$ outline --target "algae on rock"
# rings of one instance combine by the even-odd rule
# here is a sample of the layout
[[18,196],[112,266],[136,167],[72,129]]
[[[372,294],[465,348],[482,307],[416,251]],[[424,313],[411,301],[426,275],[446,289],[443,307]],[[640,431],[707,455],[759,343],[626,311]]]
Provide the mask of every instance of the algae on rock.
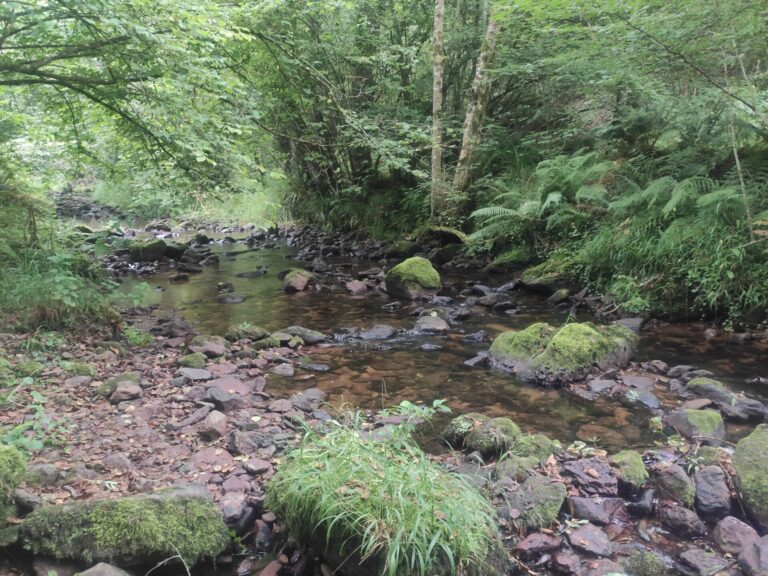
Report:
[[564,483],[543,475],[533,475],[528,478],[516,489],[505,493],[507,504],[508,513],[511,519],[519,526],[526,529],[538,529],[548,527],[556,521],[559,512],[566,498],[566,489]]
[[591,323],[570,323],[559,329],[544,323],[536,323],[521,331],[504,332],[494,340],[489,352],[491,366],[514,373],[523,381],[566,382],[584,378],[594,366],[604,369],[625,366],[629,361],[637,343],[637,335],[621,325],[597,326]]
[[615,469],[616,476],[619,480],[635,489],[639,488],[648,481],[649,475],[644,463],[641,455],[637,452],[633,450],[623,450],[609,457],[609,461]]
[[436,294],[441,288],[441,278],[428,259],[420,257],[411,257],[398,264],[389,270],[385,277],[386,292],[399,298],[412,299]]
[[21,525],[21,536],[26,548],[36,554],[58,558],[89,562],[106,561],[128,566],[144,562],[159,561],[179,554],[190,567],[205,558],[214,558],[229,545],[229,536],[220,511],[211,498],[205,487],[197,485],[174,486],[156,493],[111,500],[78,501],[65,504],[44,506],[31,513]]

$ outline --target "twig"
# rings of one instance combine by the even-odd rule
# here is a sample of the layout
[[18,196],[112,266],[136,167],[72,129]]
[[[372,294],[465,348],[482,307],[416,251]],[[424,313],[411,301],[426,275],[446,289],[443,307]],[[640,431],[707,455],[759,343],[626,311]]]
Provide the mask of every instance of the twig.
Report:
[[174,560],[179,560],[183,566],[186,572],[187,576],[191,576],[190,570],[184,559],[176,546],[172,544],[173,549],[176,551],[176,555],[170,557],[165,559],[160,562],[155,566],[145,573],[145,576],[148,576],[157,569],[169,563]]

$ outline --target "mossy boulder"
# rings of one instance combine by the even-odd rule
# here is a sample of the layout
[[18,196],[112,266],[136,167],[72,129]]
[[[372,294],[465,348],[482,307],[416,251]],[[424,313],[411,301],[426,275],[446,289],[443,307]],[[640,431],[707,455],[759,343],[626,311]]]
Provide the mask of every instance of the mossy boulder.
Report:
[[19,363],[14,367],[14,371],[17,376],[26,377],[37,376],[45,369],[45,365],[40,362],[31,360],[27,360]]
[[719,445],[725,436],[725,429],[722,416],[718,411],[709,409],[696,410],[692,409],[679,409],[664,416],[663,420],[666,425],[675,429],[678,433],[687,438],[696,440],[708,445]]
[[649,475],[644,463],[641,455],[637,452],[633,450],[623,450],[609,457],[609,461],[614,468],[615,474],[619,481],[633,489],[639,488],[648,481]]
[[189,368],[200,369],[204,369],[207,364],[207,358],[204,353],[199,352],[195,352],[179,357],[178,362],[179,366]]
[[281,345],[281,341],[279,337],[273,336],[268,336],[268,337],[254,342],[250,345],[257,350],[261,350],[280,347]]
[[550,439],[546,436],[541,434],[522,434],[513,441],[509,449],[498,462],[496,472],[498,478],[507,477],[522,481],[531,474],[533,469],[545,462],[552,455],[563,450],[559,443]]
[[737,483],[742,495],[742,500],[749,513],[759,525],[762,531],[768,531],[768,425],[762,424],[754,429],[752,433],[738,442],[732,460],[734,468],[737,474]]
[[141,380],[140,376],[138,372],[125,372],[112,377],[103,382],[97,389],[97,393],[102,396],[107,397],[111,396],[115,391],[118,385],[123,382],[130,382],[136,384],[140,384]]
[[160,239],[146,239],[144,240],[134,240],[130,243],[129,248],[130,255],[132,260],[138,262],[151,262],[162,258],[166,252],[167,246],[164,240]]
[[558,514],[566,498],[566,488],[564,484],[549,477],[540,475],[533,475],[528,478],[516,489],[505,494],[508,505],[507,512],[510,518],[515,524],[524,529],[538,529],[550,526],[557,520]]
[[63,361],[59,364],[63,370],[71,374],[79,376],[83,376],[96,377],[96,369],[93,365],[83,362]]
[[282,333],[286,333],[294,337],[297,337],[301,339],[303,343],[310,345],[314,345],[325,341],[329,338],[321,332],[304,327],[293,325],[279,331]]
[[385,277],[386,292],[396,297],[406,299],[413,299],[431,296],[437,293],[441,287],[441,279],[439,274],[427,259],[420,257],[411,257],[398,264],[389,270]]
[[478,451],[485,458],[498,457],[512,446],[515,439],[519,437],[521,433],[520,429],[516,423],[509,418],[503,417],[491,419],[474,429],[466,436],[464,444],[466,449],[470,451]]
[[305,269],[293,268],[280,273],[284,292],[289,293],[301,292],[313,286],[316,282],[315,274]]
[[530,267],[522,273],[520,280],[525,287],[531,290],[547,294],[553,294],[559,289],[566,287],[568,283],[568,279],[564,271],[565,267],[563,262],[558,259],[550,259],[538,265]]
[[474,430],[482,425],[490,419],[486,416],[479,413],[469,413],[453,418],[443,431],[441,435],[444,440],[453,448],[462,448],[465,438]]
[[254,341],[260,340],[268,336],[269,332],[259,326],[246,322],[244,322],[239,324],[230,326],[225,335],[225,339],[231,342],[235,342],[239,340],[246,339]]
[[654,471],[654,480],[661,491],[664,497],[675,500],[680,503],[689,508],[693,505],[695,497],[695,487],[694,483],[683,468],[675,463],[670,465],[661,467]]
[[418,251],[419,247],[417,243],[403,239],[397,241],[390,245],[386,252],[386,256],[397,258],[407,258],[413,256]]
[[183,256],[190,248],[189,246],[183,243],[175,241],[170,241],[166,243],[165,256],[177,260],[181,259]]
[[125,566],[158,561],[180,554],[189,567],[206,558],[214,558],[230,544],[227,529],[219,510],[204,487],[197,485],[173,487],[156,493],[111,500],[78,501],[56,506],[44,506],[31,513],[21,526],[21,537],[26,548],[38,555],[85,562],[112,562]]
[[628,576],[665,576],[670,573],[664,562],[657,553],[645,550],[633,550],[622,564],[625,571]]
[[517,377],[526,382],[565,383],[583,378],[595,367],[606,369],[625,366],[633,354],[637,343],[637,336],[622,325],[597,326],[591,323],[572,323],[557,329],[545,323],[536,323],[521,331],[505,332],[496,337],[489,350],[489,360],[492,366],[501,370],[515,373]]
[[[12,491],[21,483],[26,473],[26,463],[22,454],[13,446],[0,444],[0,506],[10,504]],[[0,517],[0,525],[4,519]]]

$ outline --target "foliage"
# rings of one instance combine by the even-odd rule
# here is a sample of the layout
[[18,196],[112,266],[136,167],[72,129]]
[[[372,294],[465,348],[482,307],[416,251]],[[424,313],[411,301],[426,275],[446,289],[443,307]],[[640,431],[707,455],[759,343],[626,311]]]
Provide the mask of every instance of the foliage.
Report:
[[281,516],[294,536],[313,539],[334,548],[331,552],[346,558],[350,555],[376,563],[381,572],[391,575],[398,574],[456,573],[462,567],[470,573],[495,573],[488,563],[497,560],[499,542],[491,508],[488,502],[462,478],[443,471],[429,461],[416,445],[399,434],[396,442],[367,440],[354,428],[338,426],[323,437],[309,432],[302,446],[290,454],[268,486],[268,506]]
[[154,340],[151,334],[138,328],[130,326],[123,329],[123,335],[127,343],[132,347],[146,347]]

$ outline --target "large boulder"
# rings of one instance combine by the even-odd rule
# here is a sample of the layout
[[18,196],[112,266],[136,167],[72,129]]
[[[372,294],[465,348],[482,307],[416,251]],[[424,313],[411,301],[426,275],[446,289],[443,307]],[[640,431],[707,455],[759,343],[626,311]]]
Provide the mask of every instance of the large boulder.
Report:
[[159,259],[166,255],[167,245],[162,239],[150,239],[148,240],[133,240],[129,246],[130,255],[132,260],[137,262],[142,261],[151,262]]
[[528,382],[565,383],[583,378],[595,367],[605,370],[626,365],[634,352],[638,337],[625,327],[619,325],[597,326],[591,323],[570,323],[559,330],[545,323],[536,323],[521,331],[504,332],[495,339],[488,354],[491,366],[516,374],[519,379]]
[[742,495],[743,503],[762,531],[768,531],[768,473],[768,425],[762,424],[755,428],[751,434],[738,442],[733,457],[733,466],[737,474],[737,483]]
[[437,293],[441,287],[441,279],[439,274],[427,259],[420,257],[411,257],[398,264],[388,271],[385,277],[386,292],[396,297],[406,299],[414,299],[431,296]]
[[76,501],[61,505],[44,506],[31,513],[21,526],[21,538],[27,548],[36,554],[64,559],[91,562],[112,562],[124,566],[160,561],[179,554],[189,567],[206,558],[213,559],[229,545],[229,536],[221,513],[204,486],[196,485],[184,485],[169,488],[156,493],[109,500]]
[[298,268],[292,268],[279,274],[278,276],[282,281],[282,286],[285,293],[293,293],[305,291],[315,285],[316,281],[315,275],[311,272],[307,270]]

